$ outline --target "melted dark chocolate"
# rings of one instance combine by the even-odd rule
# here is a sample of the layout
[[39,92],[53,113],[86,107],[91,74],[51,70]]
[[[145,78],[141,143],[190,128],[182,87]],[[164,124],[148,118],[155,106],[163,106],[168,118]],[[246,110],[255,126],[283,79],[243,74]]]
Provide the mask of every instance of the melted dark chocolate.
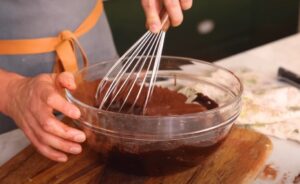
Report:
[[[177,115],[181,115],[195,113],[218,107],[218,104],[206,96],[201,93],[197,93],[197,98],[193,101],[197,103],[186,103],[187,97],[184,95],[166,88],[155,86],[147,104],[144,113],[143,111],[146,99],[147,99],[147,93],[149,89],[145,86],[141,89],[139,85],[134,85],[131,88],[131,84],[129,81],[128,84],[124,85],[121,90],[117,92],[119,89],[107,99],[104,105],[104,109],[111,111],[131,114],[142,115],[154,116]],[[107,84],[98,97],[98,107],[101,102],[103,98],[103,96],[107,91],[108,86]],[[121,86],[122,84],[118,85]]]
[[218,107],[218,104],[207,96],[205,96],[205,95],[201,93],[197,93],[197,97],[192,101],[195,102],[196,102],[202,105],[207,109],[209,109],[207,110],[213,109]]
[[[199,165],[213,152],[217,149],[221,142],[208,146],[203,146],[202,140],[197,141],[190,145],[189,142],[185,142],[185,140],[163,141],[147,141],[150,143],[146,145],[136,143],[132,145],[132,149],[124,149],[123,142],[124,140],[115,139],[99,134],[94,138],[89,138],[88,140],[92,141],[92,145],[96,146],[101,154],[108,162],[109,167],[126,173],[138,175],[149,175],[154,176],[165,175],[177,172]],[[148,87],[144,86],[141,90],[139,85],[135,85],[131,88],[130,81],[129,84],[124,85],[118,94],[117,91],[107,99],[104,108],[110,111],[118,112],[122,106],[122,110],[119,112],[140,115],[156,116],[175,115],[181,115],[200,112],[218,107],[218,104],[203,94],[199,93],[193,103],[187,104],[187,97],[184,95],[166,88],[160,87],[154,87],[152,95],[147,104],[145,111],[143,112],[145,102],[147,95]],[[108,89],[109,85],[107,85],[102,90],[98,97],[98,101],[96,106],[98,107]],[[173,145],[173,147],[169,149],[168,145]],[[127,96],[128,92],[131,95]]]
[[113,147],[109,154],[108,159],[108,166],[113,169],[129,174],[140,175],[155,176],[159,176],[166,175],[182,171],[199,165],[205,161],[208,156],[215,152],[222,142],[222,141],[218,143],[211,146],[205,147],[185,146],[181,146],[175,149],[169,150],[159,150],[144,152],[137,153],[124,151],[119,147]]

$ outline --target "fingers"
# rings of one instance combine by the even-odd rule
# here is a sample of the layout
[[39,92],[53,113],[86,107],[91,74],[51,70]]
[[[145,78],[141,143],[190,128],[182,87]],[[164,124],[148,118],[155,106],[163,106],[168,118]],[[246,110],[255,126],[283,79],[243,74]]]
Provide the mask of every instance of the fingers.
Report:
[[85,140],[85,136],[83,132],[69,127],[56,119],[52,114],[53,109],[60,111],[71,118],[75,119],[80,117],[80,111],[76,106],[70,103],[59,94],[58,88],[55,85],[57,81],[61,86],[71,88],[71,89],[75,87],[73,76],[66,73],[58,76],[54,75],[46,75],[46,74],[31,78],[24,82],[22,91],[17,91],[20,93],[16,97],[14,103],[15,110],[13,117],[33,144],[38,150],[40,153],[53,160],[62,162],[67,161],[67,155],[63,152],[76,154],[80,152],[82,148],[77,142],[82,142]]
[[180,25],[182,23],[183,19],[183,15],[180,2],[178,1],[180,0],[164,0],[164,4],[170,20],[172,25],[173,26],[175,27]]
[[81,131],[70,127],[56,119],[53,115],[48,115],[50,114],[46,112],[42,112],[40,113],[35,115],[35,117],[40,124],[43,130],[49,133],[62,138],[68,140],[80,143],[84,142],[86,138],[85,134]]
[[[78,144],[61,138],[51,134],[43,130],[43,129],[39,123],[40,122],[34,121],[30,124],[31,129],[32,129],[34,134],[39,141],[40,145],[41,143],[43,148],[44,146],[48,147],[46,150],[46,153],[53,153],[53,151],[58,152],[60,151],[73,154],[77,154],[81,152],[82,150],[81,146]],[[45,150],[43,149],[42,150],[44,154],[45,152]],[[58,158],[60,157],[56,157],[56,159]]]
[[64,88],[71,89],[69,90],[74,90],[76,87],[75,78],[74,80],[74,75],[72,73],[68,72],[64,72],[60,74],[59,74],[56,79],[59,85],[60,86]]
[[[38,94],[44,103],[54,109],[61,112],[67,116],[74,119],[78,119],[80,116],[80,112],[78,108],[73,104],[70,103],[64,98],[60,95],[58,90],[55,87],[53,82],[59,83],[70,88],[76,88],[73,75],[67,72],[65,72],[57,76],[53,75],[51,77],[52,82],[49,82],[49,76],[47,75],[41,76],[40,79],[46,81],[43,85],[40,84],[39,88],[41,92]],[[39,111],[39,109],[35,109],[32,111]]]
[[48,88],[50,89],[45,90],[41,97],[44,102],[48,105],[56,110],[61,112],[67,116],[74,119],[78,119],[79,118],[81,114],[79,110],[75,105],[70,103],[52,88]]
[[193,3],[193,0],[180,0],[180,2],[182,10],[187,10],[191,8]]
[[33,131],[31,124],[36,124],[36,123],[33,117],[31,120],[26,120],[27,122],[31,122],[29,123],[23,123],[23,125],[27,125],[23,127],[23,130],[25,134],[40,153],[50,159],[55,161],[62,162],[66,162],[68,158],[67,159],[67,155],[61,152],[54,149],[47,145],[42,143],[39,138]]
[[160,12],[159,3],[155,0],[142,0],[142,6],[144,10],[146,17],[146,23],[150,31],[156,33],[160,31],[161,27],[161,21],[159,16]]
[[175,27],[180,25],[182,23],[183,19],[183,14],[182,10],[187,10],[191,8],[193,3],[193,0],[141,0],[142,4],[142,6],[146,15],[146,25],[148,26],[149,30],[155,33],[159,32],[161,30],[162,26],[160,15],[161,8],[162,6],[161,2],[163,2],[163,5],[169,17],[171,24],[171,25]]
[[80,145],[73,142],[68,141],[60,138],[56,136],[54,136],[42,130],[40,130],[35,132],[37,136],[43,144],[51,146],[51,147],[64,152],[74,154],[79,154],[82,150],[81,146]]

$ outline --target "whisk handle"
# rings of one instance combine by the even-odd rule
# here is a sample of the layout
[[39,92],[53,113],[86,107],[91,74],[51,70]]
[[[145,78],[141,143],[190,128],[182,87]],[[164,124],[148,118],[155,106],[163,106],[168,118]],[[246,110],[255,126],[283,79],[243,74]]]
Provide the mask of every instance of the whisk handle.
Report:
[[166,11],[165,10],[161,11],[163,12],[161,17],[162,27],[161,29],[165,32],[167,32],[168,28],[169,30],[170,24],[170,20],[168,15]]

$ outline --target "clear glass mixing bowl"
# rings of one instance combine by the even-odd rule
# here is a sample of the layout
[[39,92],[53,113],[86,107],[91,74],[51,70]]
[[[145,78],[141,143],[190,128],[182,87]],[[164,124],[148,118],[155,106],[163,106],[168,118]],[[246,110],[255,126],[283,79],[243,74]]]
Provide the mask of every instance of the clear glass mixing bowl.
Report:
[[163,56],[159,70],[157,80],[157,85],[165,86],[175,90],[181,87],[193,87],[193,88],[209,97],[219,104],[218,108],[213,109],[202,112],[184,115],[162,116],[146,116],[116,113],[100,110],[95,107],[95,93],[99,82],[113,64],[113,61],[104,62],[84,68],[75,74],[75,78],[78,88],[73,91],[66,90],[67,99],[78,107],[82,114],[81,118],[75,121],[76,125],[86,133],[88,145],[93,149],[114,168],[129,173],[145,175],[161,175],[179,171],[185,169],[198,165],[202,161],[210,154],[217,149],[229,132],[234,122],[239,115],[241,107],[241,96],[243,89],[240,80],[231,72],[223,68],[213,64],[194,59],[177,57]]

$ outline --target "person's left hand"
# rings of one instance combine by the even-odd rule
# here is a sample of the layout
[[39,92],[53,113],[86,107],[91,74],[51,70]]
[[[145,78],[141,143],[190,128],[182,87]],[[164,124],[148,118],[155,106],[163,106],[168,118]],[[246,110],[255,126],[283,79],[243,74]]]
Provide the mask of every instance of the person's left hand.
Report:
[[80,143],[84,142],[86,138],[84,132],[68,126],[54,116],[53,111],[56,110],[73,119],[77,119],[81,116],[80,111],[75,105],[70,103],[61,95],[64,88],[71,90],[75,90],[76,86],[73,74],[66,72],[59,74],[43,74],[33,77],[27,77],[21,76],[10,81],[7,88],[8,94],[3,110],[5,114],[11,117],[22,130],[39,152],[50,159],[60,162],[64,162],[67,161],[67,153],[75,154],[79,154],[82,150]]
[[192,6],[193,0],[141,0],[141,3],[145,13],[146,17],[146,25],[149,29],[151,31],[155,33],[159,32],[162,26],[161,24],[160,15],[162,9],[163,7],[166,11],[169,17],[171,25],[175,27],[180,25],[182,23],[183,19],[183,10],[187,10],[191,8]]

